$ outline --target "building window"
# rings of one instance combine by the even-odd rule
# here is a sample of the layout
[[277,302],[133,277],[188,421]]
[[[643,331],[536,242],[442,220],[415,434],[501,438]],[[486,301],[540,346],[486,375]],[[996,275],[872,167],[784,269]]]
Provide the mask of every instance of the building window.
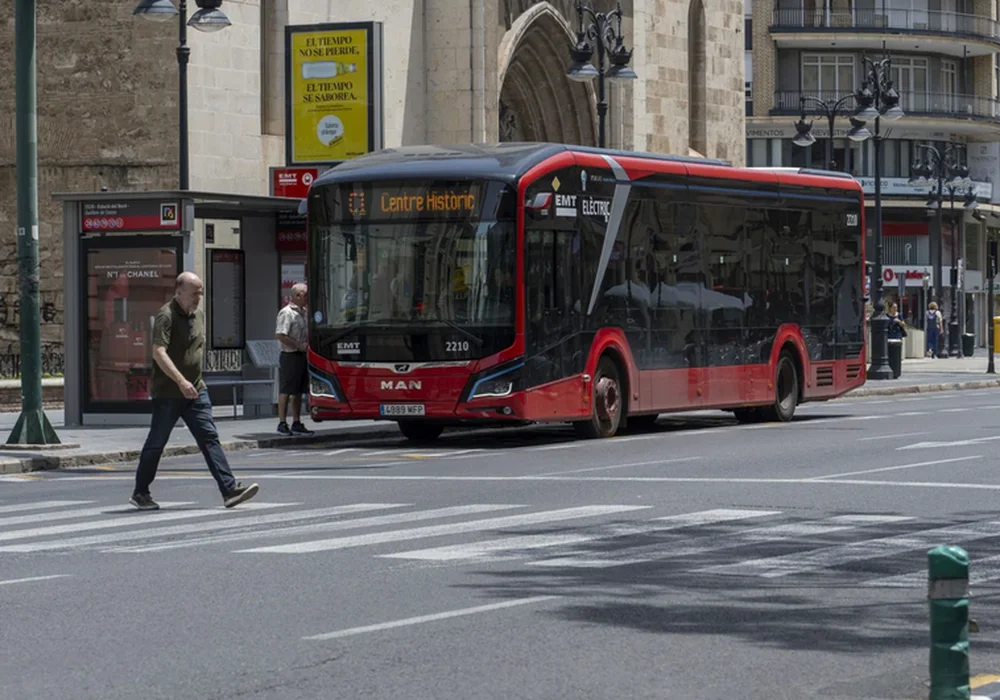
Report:
[[[929,107],[928,90],[928,68],[929,60],[925,58],[894,57],[892,63],[892,76],[895,86],[901,97],[901,106],[904,111],[927,112]],[[939,111],[936,104],[934,111]]]
[[857,87],[855,83],[855,60],[853,55],[823,54],[802,54],[802,93],[817,96],[824,100],[837,99],[841,96],[854,92]]
[[956,97],[958,93],[957,64],[955,60],[946,59],[942,61],[942,100],[944,105],[945,111],[950,113],[957,111],[957,101]]

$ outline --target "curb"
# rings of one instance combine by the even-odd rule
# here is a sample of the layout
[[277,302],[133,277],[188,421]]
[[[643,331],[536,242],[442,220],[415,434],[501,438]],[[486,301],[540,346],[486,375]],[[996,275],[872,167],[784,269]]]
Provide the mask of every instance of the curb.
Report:
[[[40,454],[22,458],[0,457],[0,475],[17,474],[103,464],[137,461],[142,449],[96,452],[72,455]],[[236,452],[263,449],[293,444],[317,444],[384,437],[400,437],[399,429],[393,425],[367,428],[356,428],[340,432],[318,433],[314,436],[296,437],[277,436],[254,439],[238,439],[221,442],[223,449],[228,452]],[[988,380],[913,385],[879,388],[863,388],[852,391],[831,401],[852,397],[885,396],[989,388],[1000,388],[1000,378]],[[167,446],[163,452],[163,457],[186,456],[200,453],[199,447],[192,445]],[[1000,683],[997,683],[996,700],[1000,700]]]
[[1000,700],[1000,682],[997,681],[997,675],[983,675],[970,678],[971,694],[970,700]]
[[910,385],[880,388],[863,388],[851,391],[839,398],[874,396],[886,396],[904,394],[937,392],[1000,387],[1000,378],[988,380],[980,380],[965,382],[953,382],[930,384]]
[[[137,461],[142,449],[96,452],[73,455],[42,454],[21,458],[0,457],[0,474],[18,474],[39,471],[55,470],[92,465]],[[255,439],[238,439],[220,442],[225,452],[238,452],[275,447],[283,445],[323,444],[336,441],[368,439],[380,437],[400,437],[398,429],[394,425],[327,433],[318,433],[312,436],[290,437],[270,437]],[[165,447],[162,458],[200,454],[200,449],[195,444]]]

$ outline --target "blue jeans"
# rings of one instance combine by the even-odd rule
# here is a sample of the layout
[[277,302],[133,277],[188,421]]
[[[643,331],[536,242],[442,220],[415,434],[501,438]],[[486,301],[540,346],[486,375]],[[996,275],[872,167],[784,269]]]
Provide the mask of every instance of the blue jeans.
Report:
[[182,418],[193,435],[220,490],[224,496],[235,488],[236,483],[219,439],[212,415],[212,407],[207,391],[201,391],[197,399],[152,399],[152,414],[150,431],[142,450],[136,474],[135,493],[149,494],[149,488],[155,477],[164,448],[178,419]]

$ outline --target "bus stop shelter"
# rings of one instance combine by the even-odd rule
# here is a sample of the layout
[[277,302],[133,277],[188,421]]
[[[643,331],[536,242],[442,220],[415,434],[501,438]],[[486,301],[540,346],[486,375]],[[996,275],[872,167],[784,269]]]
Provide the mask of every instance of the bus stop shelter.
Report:
[[[276,398],[277,343],[274,339],[274,322],[286,288],[296,281],[305,281],[305,217],[300,212],[301,199],[292,198],[185,191],[56,193],[53,197],[63,205],[65,390],[64,394],[66,426],[147,424],[150,415],[149,384],[152,367],[152,328],[156,311],[173,296],[176,276],[183,271],[197,271],[205,282],[206,378],[215,403],[228,403],[231,396],[235,417],[239,393],[245,415],[252,408],[257,415],[272,415]],[[297,255],[294,268],[286,263],[289,248]]]

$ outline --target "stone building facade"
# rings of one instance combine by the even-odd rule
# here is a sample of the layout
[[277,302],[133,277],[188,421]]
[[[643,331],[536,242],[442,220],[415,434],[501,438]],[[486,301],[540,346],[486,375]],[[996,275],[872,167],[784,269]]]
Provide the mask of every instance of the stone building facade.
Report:
[[[267,195],[269,166],[284,165],[284,27],[290,25],[351,21],[384,22],[384,145],[508,140],[542,140],[597,144],[596,85],[581,85],[565,78],[578,25],[574,0],[379,0],[226,0],[221,7],[233,24],[217,34],[189,30],[190,189]],[[50,195],[58,191],[172,189],[178,185],[177,23],[151,23],[131,15],[138,0],[106,2],[53,1],[39,4],[37,33],[40,231],[44,344],[53,349],[61,344],[62,308],[61,211]],[[741,0],[625,0],[623,29],[638,79],[623,86],[609,85],[608,147],[686,155],[690,150],[744,164],[744,29]],[[0,54],[8,64],[0,73],[0,354],[17,350],[16,212],[13,43],[14,25],[13,0],[0,0]],[[614,9],[609,0],[594,0],[595,10]]]

